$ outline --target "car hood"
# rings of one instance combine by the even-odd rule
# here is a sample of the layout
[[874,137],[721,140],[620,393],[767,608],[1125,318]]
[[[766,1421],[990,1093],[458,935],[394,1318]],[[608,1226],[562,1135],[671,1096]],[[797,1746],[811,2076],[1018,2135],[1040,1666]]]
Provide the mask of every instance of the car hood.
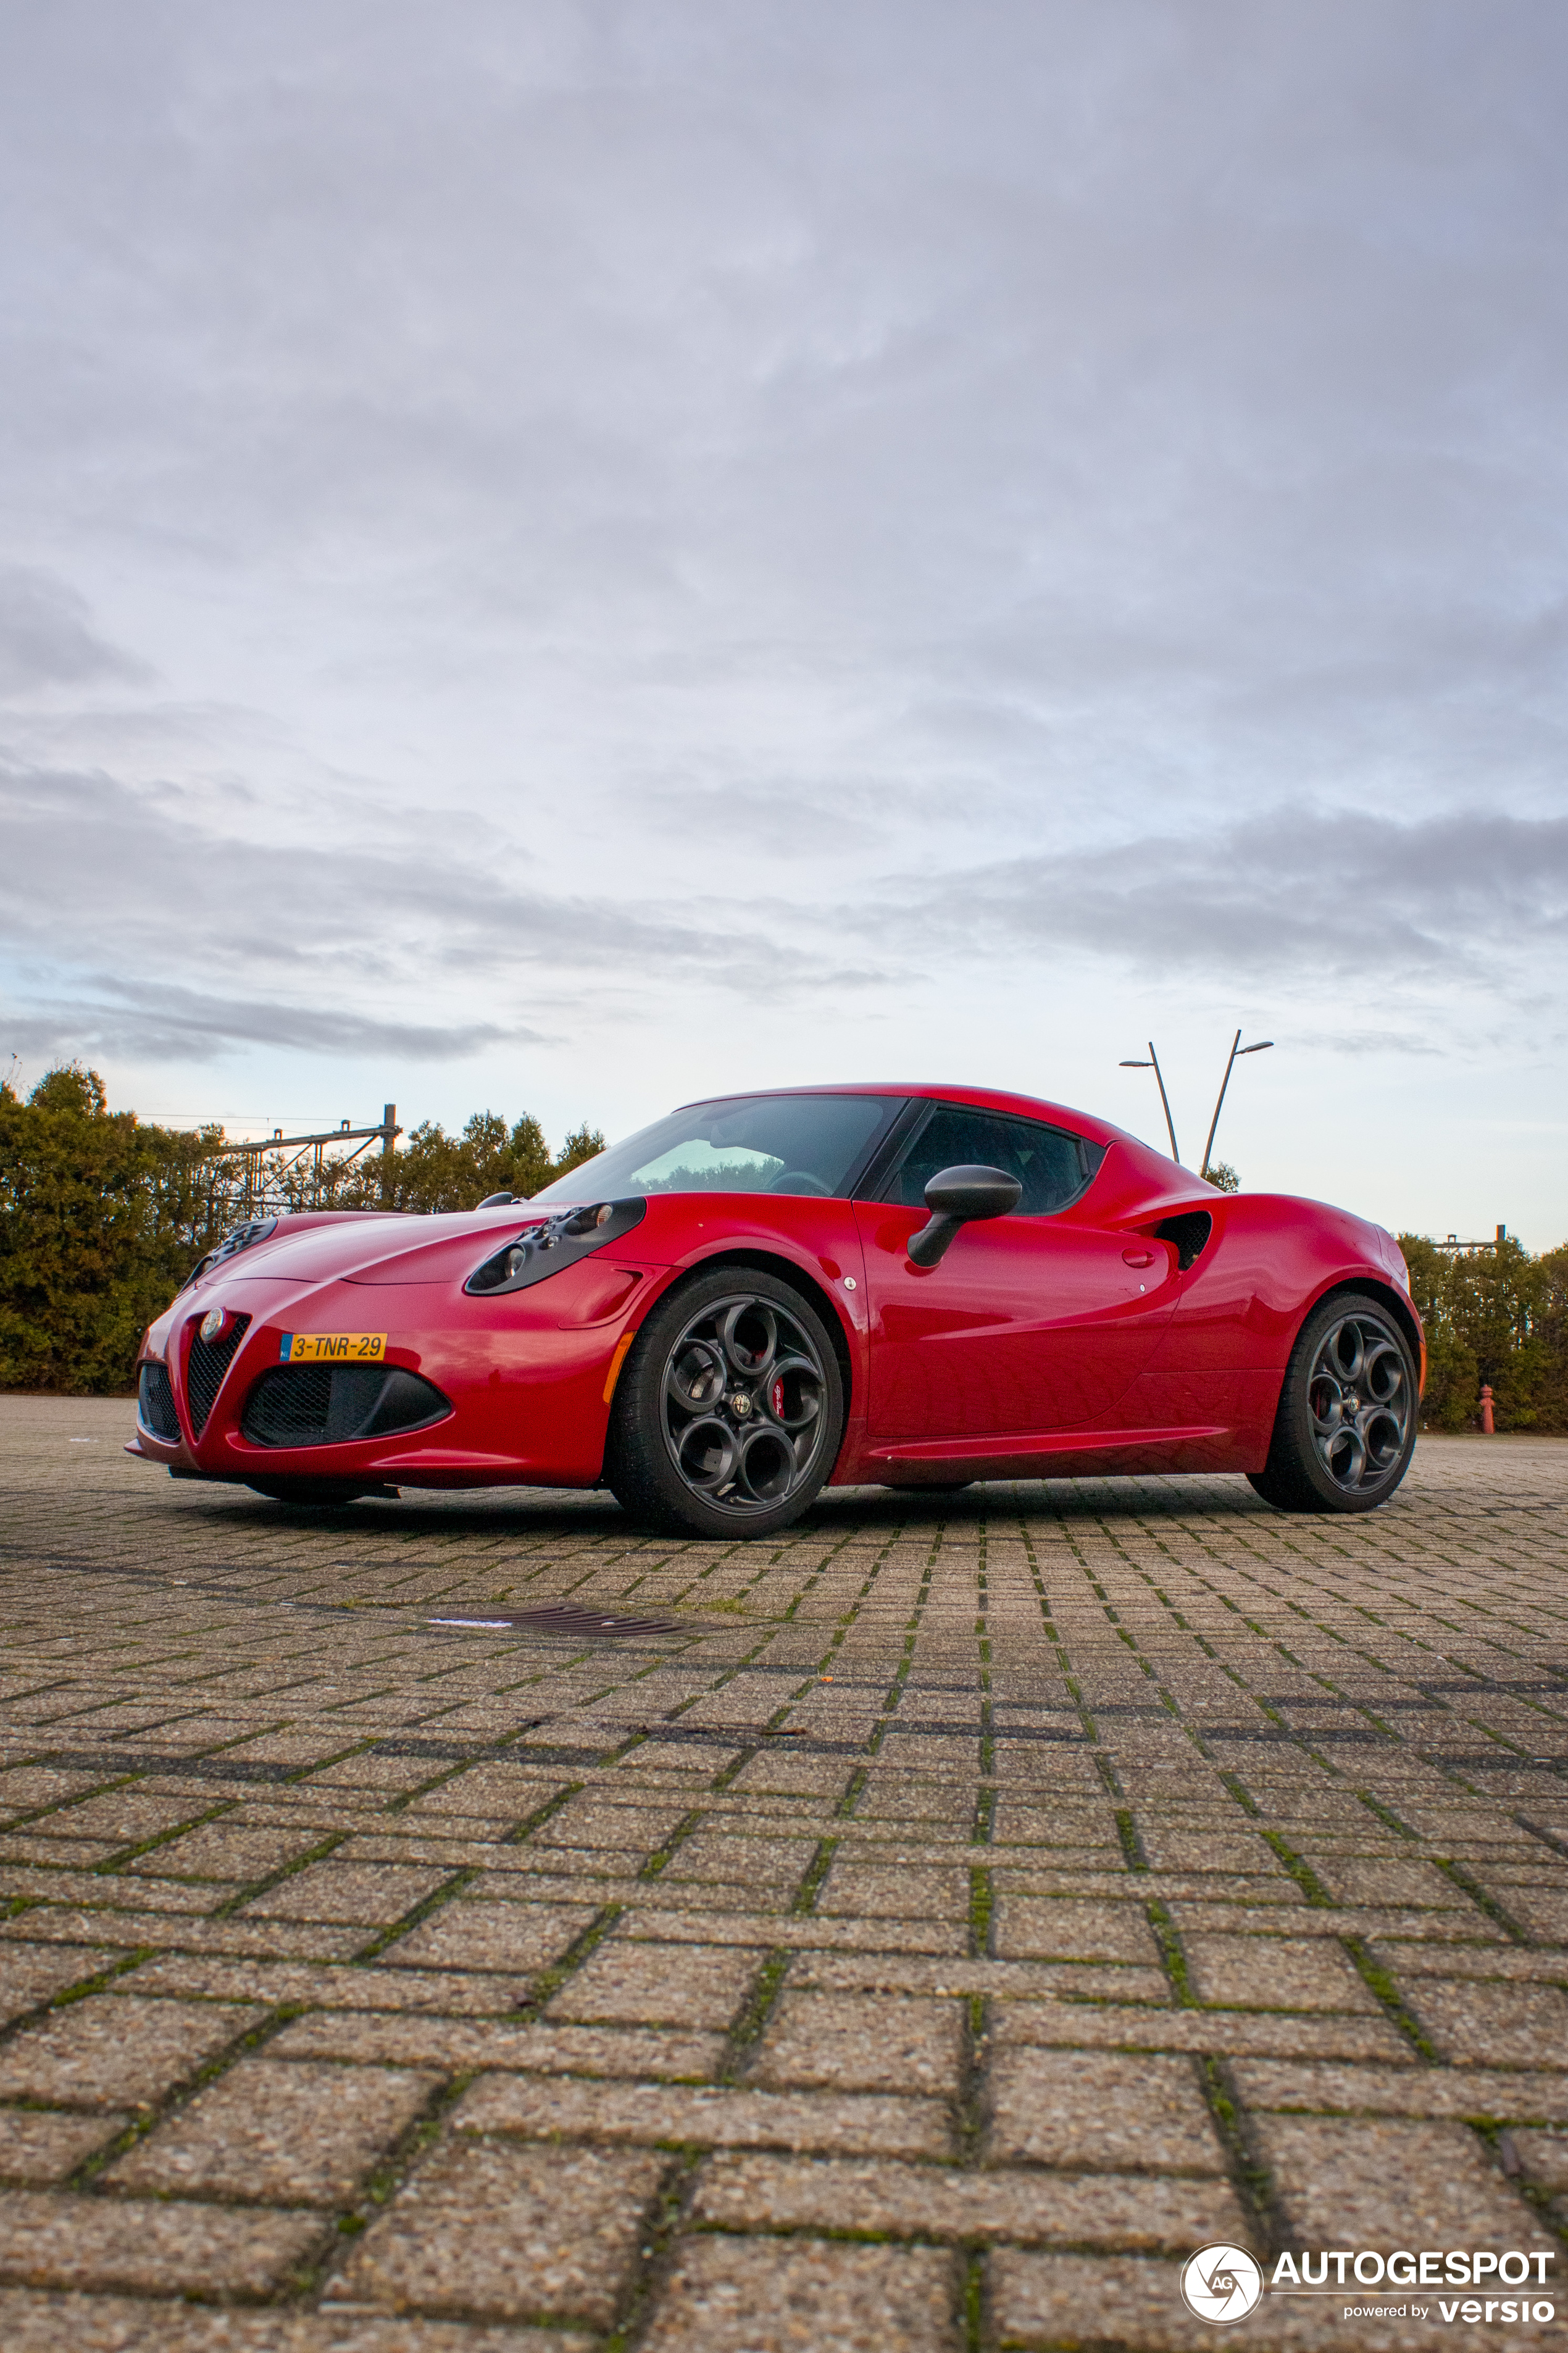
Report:
[[512,1204],[490,1211],[427,1216],[374,1213],[307,1224],[303,1220],[214,1268],[184,1294],[193,1299],[211,1290],[259,1281],[307,1285],[342,1280],[404,1282],[463,1281],[500,1242],[531,1220],[526,1204]]

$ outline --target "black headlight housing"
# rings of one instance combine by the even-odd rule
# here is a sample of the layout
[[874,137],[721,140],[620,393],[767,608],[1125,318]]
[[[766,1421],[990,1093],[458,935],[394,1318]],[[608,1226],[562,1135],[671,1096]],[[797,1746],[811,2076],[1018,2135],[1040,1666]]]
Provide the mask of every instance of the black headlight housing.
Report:
[[647,1198],[640,1196],[566,1210],[532,1223],[486,1259],[463,1285],[467,1294],[489,1296],[521,1290],[544,1280],[626,1236],[647,1214]]
[[268,1238],[276,1229],[279,1220],[274,1217],[247,1220],[230,1229],[214,1250],[203,1257],[193,1269],[181,1287],[182,1291],[188,1288],[216,1266],[245,1250]]

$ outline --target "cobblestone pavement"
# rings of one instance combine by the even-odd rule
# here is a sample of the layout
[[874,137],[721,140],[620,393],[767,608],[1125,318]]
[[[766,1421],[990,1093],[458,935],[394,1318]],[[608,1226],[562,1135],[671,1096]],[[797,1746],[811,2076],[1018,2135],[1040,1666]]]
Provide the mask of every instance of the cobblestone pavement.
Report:
[[[5,1582],[0,1779],[0,2342],[12,2353],[285,2348],[296,2353],[941,2353],[1093,2343],[1160,2349],[1216,2343],[1178,2299],[1179,2260],[1199,2246],[1550,2249],[1559,2312],[1568,2220],[1568,1444],[1428,1440],[1394,1504],[1359,1522],[1285,1519],[1224,1479],[830,1496],[788,1540],[747,1547],[637,1538],[607,1498],[511,1493],[294,1515],[240,1492],[172,1483],[123,1457],[124,1403],[0,1399]],[[1345,2318],[1342,2295],[1266,2301],[1238,2345],[1400,2347],[1430,2341],[1433,2321]],[[668,1619],[671,1631],[603,1638],[430,1624],[559,1601]],[[1562,2323],[1480,2329],[1487,2348],[1560,2339]]]

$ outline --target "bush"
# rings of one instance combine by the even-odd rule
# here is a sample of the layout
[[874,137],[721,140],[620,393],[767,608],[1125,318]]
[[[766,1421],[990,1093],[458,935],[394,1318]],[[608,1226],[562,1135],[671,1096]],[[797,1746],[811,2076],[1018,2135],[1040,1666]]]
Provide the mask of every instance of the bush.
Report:
[[[197,1259],[247,1211],[240,1165],[222,1157],[223,1133],[216,1124],[184,1133],[108,1111],[101,1079],[75,1064],[49,1071],[24,1102],[0,1082],[0,1388],[108,1394],[127,1390],[142,1334],[178,1290]],[[1491,1384],[1498,1429],[1568,1431],[1568,1245],[1534,1259],[1512,1240],[1460,1251],[1440,1250],[1425,1236],[1400,1237],[1429,1345],[1424,1426],[1456,1430],[1478,1421],[1480,1385]],[[604,1148],[602,1135],[584,1124],[552,1160],[537,1120],[476,1113],[455,1136],[426,1121],[393,1155],[284,1172],[280,1155],[268,1176],[294,1208],[389,1208],[423,1212],[466,1208],[493,1191],[529,1196]]]
[[24,1105],[9,1088],[0,1087],[0,1386],[63,1390],[110,1391],[126,1388],[142,1330],[162,1310],[198,1255],[229,1223],[228,1187],[211,1156],[221,1132],[211,1127],[192,1134],[142,1124],[132,1113],[109,1114],[98,1075],[73,1067],[47,1072]]
[[526,1113],[509,1129],[502,1115],[489,1112],[472,1114],[459,1135],[448,1136],[438,1124],[426,1122],[413,1131],[403,1148],[389,1156],[370,1154],[341,1173],[325,1169],[312,1205],[427,1212],[470,1208],[491,1193],[507,1190],[525,1198],[605,1148],[602,1134],[584,1125],[569,1135],[559,1157],[552,1160],[539,1122]]
[[1480,1386],[1491,1385],[1498,1430],[1568,1430],[1568,1245],[1535,1259],[1512,1239],[1464,1250],[1442,1250],[1424,1236],[1402,1235],[1399,1241],[1411,1272],[1413,1298],[1426,1330],[1429,1377],[1423,1408],[1424,1427],[1457,1430],[1479,1421]]
[[[25,1103],[0,1083],[0,1388],[76,1393],[121,1393],[129,1388],[142,1333],[170,1302],[197,1260],[247,1211],[242,1172],[223,1157],[219,1126],[184,1133],[109,1111],[100,1076],[73,1064],[47,1072]],[[295,1171],[283,1187],[290,1208],[392,1208],[424,1211],[469,1208],[488,1192],[508,1189],[525,1196],[604,1148],[598,1133],[582,1125],[552,1162],[538,1122],[526,1115],[510,1126],[498,1114],[484,1112],[452,1138],[433,1122],[419,1126],[386,1166],[379,1156]]]

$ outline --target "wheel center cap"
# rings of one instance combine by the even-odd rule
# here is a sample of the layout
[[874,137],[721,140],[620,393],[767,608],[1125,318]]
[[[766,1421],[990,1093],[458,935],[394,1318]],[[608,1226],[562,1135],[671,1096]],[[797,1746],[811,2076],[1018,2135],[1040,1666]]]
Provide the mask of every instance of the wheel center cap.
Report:
[[749,1416],[752,1409],[752,1402],[750,1397],[742,1391],[731,1395],[730,1401],[731,1410],[737,1418],[743,1419]]

